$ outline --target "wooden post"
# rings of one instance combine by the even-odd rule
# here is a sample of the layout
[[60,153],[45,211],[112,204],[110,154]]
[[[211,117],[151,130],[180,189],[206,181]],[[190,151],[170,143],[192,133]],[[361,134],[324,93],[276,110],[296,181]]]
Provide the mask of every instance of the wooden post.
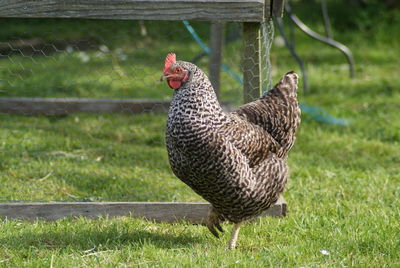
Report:
[[220,94],[220,69],[222,61],[222,55],[224,35],[224,23],[217,21],[213,21],[211,24],[210,43],[210,47],[211,51],[209,64],[210,80],[213,86],[218,98]]
[[244,92],[244,102],[247,103],[256,99],[260,97],[262,85],[261,58],[261,22],[244,22],[243,25],[244,53],[243,54],[243,70]]

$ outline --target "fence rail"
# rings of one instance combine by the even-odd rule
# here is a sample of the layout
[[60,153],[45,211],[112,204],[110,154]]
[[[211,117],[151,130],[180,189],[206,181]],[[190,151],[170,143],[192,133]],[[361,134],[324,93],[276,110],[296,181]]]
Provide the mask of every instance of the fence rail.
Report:
[[[55,220],[67,217],[78,216],[82,216],[90,218],[97,218],[103,216],[115,217],[118,216],[127,216],[138,217],[157,222],[172,222],[185,220],[197,224],[202,224],[207,216],[211,204],[204,202],[198,202],[194,203],[184,202],[38,202],[36,203],[0,203],[0,218],[34,220],[38,219],[51,220]],[[278,201],[260,216],[268,216],[281,217],[286,215],[286,204],[282,196]]]
[[167,112],[170,104],[170,101],[146,99],[103,99],[81,98],[0,98],[0,113],[31,115],[66,115],[72,113],[82,112],[93,113],[123,113],[138,114],[147,112],[158,113]]
[[0,0],[0,17],[49,18],[74,18],[107,19],[142,20],[204,20],[211,21],[215,20],[222,21],[261,21],[270,15],[270,9],[271,5],[270,0],[161,0],[114,0],[110,1],[102,0],[76,0],[72,1],[58,0],[29,0],[25,1],[5,0]]

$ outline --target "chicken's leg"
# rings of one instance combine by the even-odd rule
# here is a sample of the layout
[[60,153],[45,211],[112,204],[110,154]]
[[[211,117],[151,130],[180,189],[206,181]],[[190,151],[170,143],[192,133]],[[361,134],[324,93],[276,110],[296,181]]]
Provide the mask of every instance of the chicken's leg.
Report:
[[241,223],[235,223],[232,231],[232,235],[228,245],[228,247],[230,250],[235,249],[237,241]]
[[206,220],[206,225],[210,231],[215,237],[219,238],[219,234],[215,228],[217,228],[220,232],[224,232],[220,224],[223,220],[220,214],[212,207],[211,208],[209,211],[208,216]]

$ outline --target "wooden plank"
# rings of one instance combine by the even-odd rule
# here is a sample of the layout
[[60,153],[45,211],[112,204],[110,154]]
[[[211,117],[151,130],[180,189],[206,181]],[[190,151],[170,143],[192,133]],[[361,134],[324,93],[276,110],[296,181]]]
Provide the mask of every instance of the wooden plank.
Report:
[[243,40],[244,44],[243,61],[242,67],[243,67],[244,96],[244,102],[247,103],[252,101],[260,97],[262,85],[261,58],[261,24],[256,22],[244,22],[243,25]]
[[209,204],[205,203],[183,203],[161,202],[53,202],[47,203],[6,203],[0,204],[0,213],[1,217],[11,219],[24,219],[33,220],[37,219],[50,220],[55,220],[66,217],[75,216],[82,216],[90,218],[96,218],[102,216],[116,217],[117,216],[125,216],[142,217],[148,220],[152,220],[160,222],[172,222],[178,220],[185,220],[198,223],[202,221],[202,217],[207,214]]
[[270,6],[270,0],[250,0],[114,0],[110,1],[104,0],[76,0],[72,1],[60,0],[0,0],[0,17],[39,18],[78,18],[101,19],[118,19],[141,20],[198,20],[243,21],[262,21],[264,18],[264,6]]
[[[155,99],[151,100],[145,99],[104,99],[82,98],[27,98],[13,97],[11,98],[0,98],[0,113],[30,115],[64,115],[81,112],[94,113],[127,113],[131,114],[152,113],[167,113],[170,105],[170,100],[159,100]],[[222,103],[222,107],[227,113],[232,111],[236,108],[229,103]]]
[[218,21],[214,21],[211,23],[210,44],[210,48],[211,52],[210,54],[209,69],[210,75],[209,73],[210,80],[217,95],[219,98],[220,78],[220,72],[222,60],[223,43],[224,37],[224,24]]
[[285,217],[287,214],[287,204],[283,196],[280,196],[280,197],[277,202],[266,211],[259,216],[262,217],[269,216],[278,217]]
[[154,113],[163,113],[168,111],[170,103],[170,100],[157,100],[135,99],[102,99],[80,98],[0,98],[0,113],[4,113],[30,115],[64,115],[77,112],[100,113],[124,113],[137,114],[149,112]]
[[[203,223],[208,213],[211,204],[203,202],[199,203],[160,202],[159,202],[42,202],[38,203],[0,203],[0,218],[32,220],[40,219],[45,220],[55,220],[67,217],[80,216],[91,218],[97,218],[103,216],[115,217],[120,216],[125,216],[138,217],[157,222],[172,222],[185,220],[197,224]],[[269,216],[280,217],[286,215],[286,204],[282,196],[275,205],[274,205],[261,216]]]

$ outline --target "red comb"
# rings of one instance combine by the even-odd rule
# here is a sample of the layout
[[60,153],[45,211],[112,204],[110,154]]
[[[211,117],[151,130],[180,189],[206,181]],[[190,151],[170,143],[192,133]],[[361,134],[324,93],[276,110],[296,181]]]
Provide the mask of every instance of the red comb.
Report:
[[176,61],[176,54],[172,53],[169,53],[166,57],[164,67],[164,71],[162,72],[167,73],[169,69]]

